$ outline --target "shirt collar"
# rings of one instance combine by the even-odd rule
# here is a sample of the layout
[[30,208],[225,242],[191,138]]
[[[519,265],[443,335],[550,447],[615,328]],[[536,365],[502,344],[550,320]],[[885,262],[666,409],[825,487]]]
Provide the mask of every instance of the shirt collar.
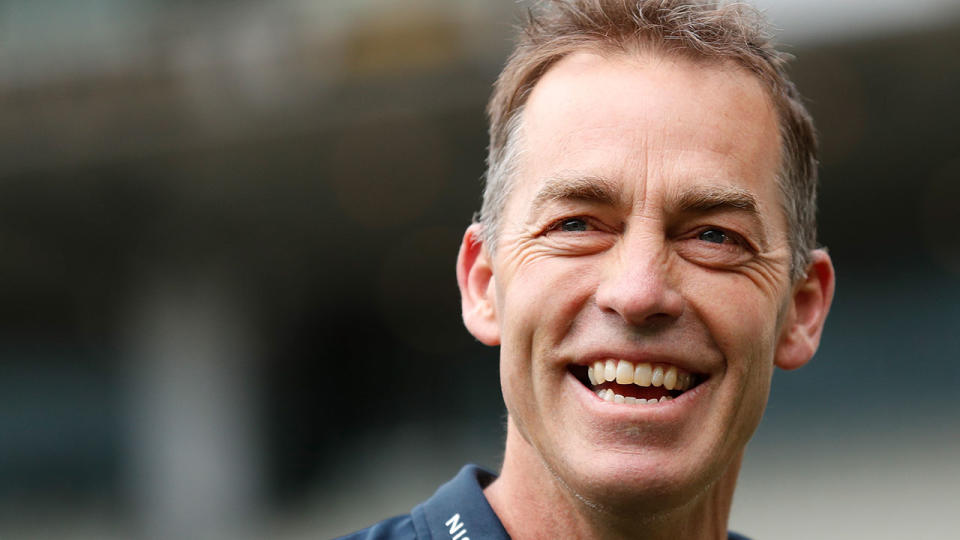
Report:
[[435,540],[466,540],[473,539],[509,540],[509,536],[483,494],[483,489],[495,480],[496,475],[476,465],[465,465],[454,478],[439,488],[433,496],[413,509],[412,516],[418,535]]

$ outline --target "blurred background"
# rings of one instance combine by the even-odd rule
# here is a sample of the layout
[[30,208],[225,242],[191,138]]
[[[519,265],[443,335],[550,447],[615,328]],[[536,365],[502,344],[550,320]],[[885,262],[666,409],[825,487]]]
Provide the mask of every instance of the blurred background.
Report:
[[[79,538],[329,538],[409,510],[467,462],[499,466],[504,421],[495,350],[479,346],[462,327],[453,267],[460,236],[479,204],[486,140],[484,102],[511,45],[512,27],[523,7],[509,0],[366,0],[360,1],[0,0],[0,538]],[[801,371],[777,374],[767,415],[748,451],[730,527],[758,538],[948,538],[960,527],[956,504],[960,482],[960,105],[960,7],[952,0],[900,2],[764,0],[786,49],[799,57],[792,70],[822,133],[821,237],[837,265],[839,288],[820,353]]]

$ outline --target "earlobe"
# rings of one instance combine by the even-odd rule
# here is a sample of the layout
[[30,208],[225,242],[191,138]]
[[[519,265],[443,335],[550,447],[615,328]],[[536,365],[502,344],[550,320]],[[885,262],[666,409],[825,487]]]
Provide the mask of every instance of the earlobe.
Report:
[[465,232],[459,252],[457,263],[457,277],[461,298],[463,321],[469,332],[482,343],[492,346],[500,344],[499,326],[496,312],[493,269],[489,256],[481,238],[481,226],[473,223]]
[[824,324],[832,302],[835,284],[835,274],[831,259],[825,250],[819,249],[813,252],[811,262],[804,277],[794,285],[792,295],[775,354],[775,364],[782,369],[790,370],[800,368],[809,361],[818,348]]

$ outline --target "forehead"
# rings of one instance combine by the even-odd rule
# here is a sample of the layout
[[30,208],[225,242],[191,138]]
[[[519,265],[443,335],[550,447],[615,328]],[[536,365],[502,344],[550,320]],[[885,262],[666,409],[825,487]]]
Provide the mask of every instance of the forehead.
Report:
[[777,114],[762,82],[737,64],[647,53],[603,54],[578,51],[555,64],[536,85],[523,111],[522,148],[518,180],[509,204],[530,200],[540,183],[556,176],[573,174],[603,177],[636,189],[632,196],[643,198],[651,180],[667,188],[686,183],[726,184],[755,192],[762,205],[778,203],[780,197],[774,181],[780,165],[780,146]]

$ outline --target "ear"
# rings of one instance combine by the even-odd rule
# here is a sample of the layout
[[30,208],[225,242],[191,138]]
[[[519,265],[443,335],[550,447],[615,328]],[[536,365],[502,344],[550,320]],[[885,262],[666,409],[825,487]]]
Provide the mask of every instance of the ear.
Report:
[[790,370],[802,367],[810,360],[818,348],[824,324],[832,302],[835,284],[835,274],[831,259],[825,250],[819,249],[813,251],[812,261],[807,269],[806,275],[794,285],[785,320],[782,327],[775,355],[775,364],[782,369]]
[[457,259],[457,278],[461,296],[462,312],[463,321],[469,332],[482,343],[492,346],[500,344],[500,334],[496,311],[493,269],[491,261],[481,238],[481,226],[473,223],[465,232]]

